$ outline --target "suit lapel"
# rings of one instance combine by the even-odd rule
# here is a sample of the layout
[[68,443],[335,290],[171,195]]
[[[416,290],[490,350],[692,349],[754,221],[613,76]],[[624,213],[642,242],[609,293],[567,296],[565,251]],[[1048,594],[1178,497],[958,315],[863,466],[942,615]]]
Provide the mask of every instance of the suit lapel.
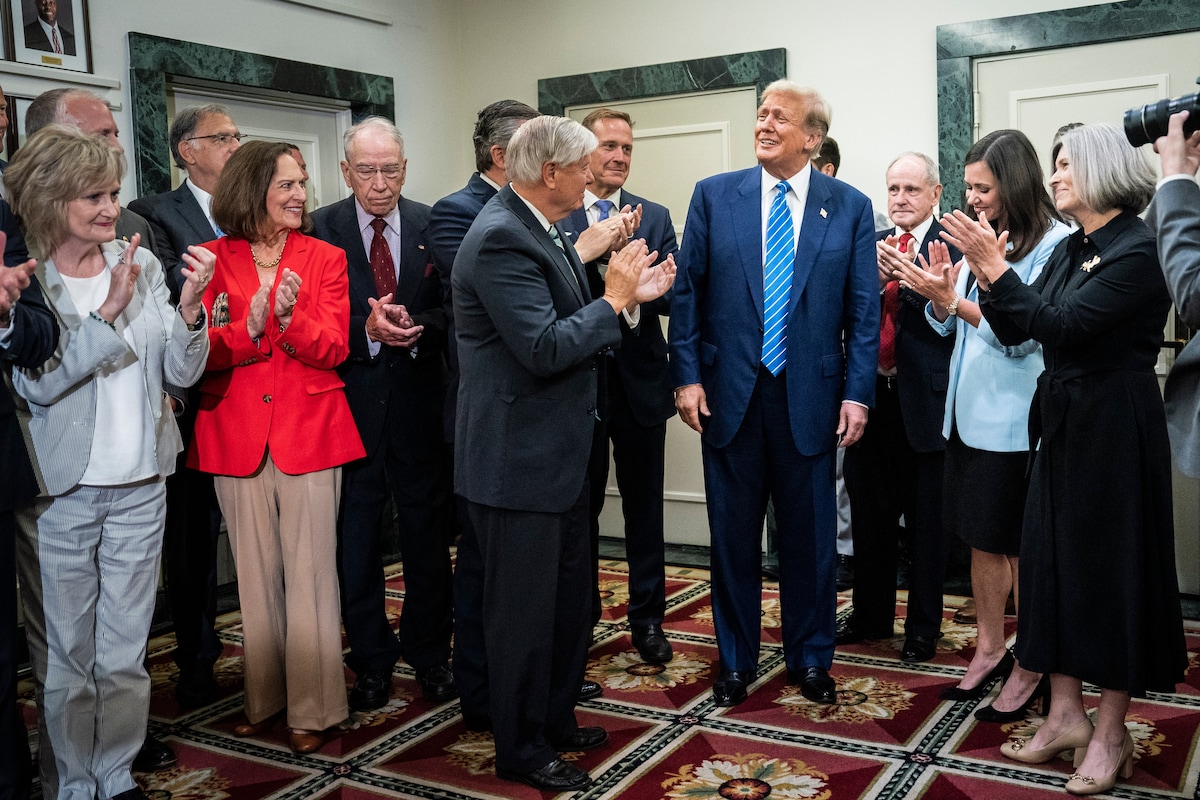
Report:
[[399,277],[395,303],[410,302],[416,295],[425,274],[428,257],[425,246],[421,241],[420,232],[404,212],[406,200],[400,199],[401,246]]
[[571,287],[581,305],[587,303],[584,286],[585,278],[580,260],[569,240],[564,234],[560,225],[555,225],[564,244],[564,249],[560,250],[555,244],[547,231],[543,229],[524,202],[513,190],[509,189],[500,196],[507,206],[527,228],[529,232],[566,283]]
[[184,184],[178,187],[173,193],[173,198],[176,204],[176,209],[181,218],[185,220],[192,229],[197,240],[202,242],[209,241],[217,236],[216,232],[188,186]]
[[350,296],[360,304],[363,309],[370,309],[366,299],[378,296],[376,286],[359,228],[354,196],[339,202],[331,227],[335,239],[334,244],[346,251]]
[[815,262],[817,255],[821,252],[830,222],[830,215],[826,206],[832,197],[828,187],[821,179],[826,177],[812,169],[807,200],[796,251],[791,293],[789,300],[789,317],[797,306]]
[[764,287],[762,239],[761,167],[756,167],[747,171],[746,176],[738,187],[738,197],[732,205],[733,228],[747,283],[758,313],[758,320],[761,326],[764,318]]

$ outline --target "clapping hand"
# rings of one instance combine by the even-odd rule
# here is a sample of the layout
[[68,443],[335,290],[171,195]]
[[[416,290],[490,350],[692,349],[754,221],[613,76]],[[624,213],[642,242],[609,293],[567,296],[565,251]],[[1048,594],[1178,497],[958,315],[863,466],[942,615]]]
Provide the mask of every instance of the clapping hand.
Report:
[[295,272],[285,267],[280,278],[278,287],[275,293],[274,314],[282,328],[286,328],[290,323],[301,285],[301,279]]
[[423,332],[423,325],[416,325],[405,306],[391,303],[395,295],[390,293],[378,299],[368,298],[368,302],[372,310],[367,319],[366,328],[368,336],[371,340],[392,346],[408,348],[415,345]]
[[133,257],[140,243],[140,234],[134,233],[116,264],[111,269],[109,290],[105,300],[95,312],[110,324],[115,322],[118,317],[127,307],[133,296],[141,268]]
[[189,326],[194,325],[199,317],[204,293],[215,271],[216,257],[214,253],[200,246],[190,246],[187,252],[182,255],[182,259],[187,265],[180,271],[185,280],[180,293],[180,314]]
[[[23,290],[29,286],[36,267],[36,262],[33,258],[21,264],[13,267],[0,266],[0,328],[8,326],[12,309],[16,304]],[[0,230],[0,252],[3,252],[6,242],[6,234]]]

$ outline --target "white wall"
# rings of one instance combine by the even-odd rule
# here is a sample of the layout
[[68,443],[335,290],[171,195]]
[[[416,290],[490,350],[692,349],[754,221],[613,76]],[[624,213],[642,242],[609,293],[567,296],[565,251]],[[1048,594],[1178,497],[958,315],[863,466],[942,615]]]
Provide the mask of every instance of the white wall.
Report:
[[[903,3],[856,0],[834,3],[703,0],[647,0],[633,5],[596,3],[592,0],[526,0],[498,3],[493,0],[461,0],[460,31],[469,82],[458,89],[468,109],[476,109],[499,97],[536,98],[537,79],[780,47],[788,50],[788,77],[821,90],[834,109],[831,133],[838,141],[844,158],[841,177],[865,192],[881,207],[884,200],[883,176],[890,158],[904,150],[919,150],[937,157],[936,32],[937,25],[1095,4],[1087,0],[1003,0],[988,3],[959,0],[908,0]],[[636,153],[631,184],[636,185]]]

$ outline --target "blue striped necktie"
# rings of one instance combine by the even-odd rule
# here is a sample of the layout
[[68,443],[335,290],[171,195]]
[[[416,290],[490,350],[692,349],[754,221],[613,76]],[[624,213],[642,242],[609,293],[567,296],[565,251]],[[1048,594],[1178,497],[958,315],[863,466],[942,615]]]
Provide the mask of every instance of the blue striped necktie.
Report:
[[764,332],[762,352],[762,362],[773,375],[779,375],[786,363],[786,319],[789,306],[794,260],[794,241],[791,214],[786,202],[786,195],[790,187],[785,180],[775,186],[778,191],[770,207],[766,232],[766,252],[764,266]]

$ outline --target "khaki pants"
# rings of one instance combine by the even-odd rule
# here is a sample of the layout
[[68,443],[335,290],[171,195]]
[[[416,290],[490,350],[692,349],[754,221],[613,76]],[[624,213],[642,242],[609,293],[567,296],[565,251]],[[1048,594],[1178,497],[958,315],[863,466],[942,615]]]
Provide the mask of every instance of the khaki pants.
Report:
[[226,521],[236,565],[244,633],[245,712],[250,723],[257,723],[286,708],[289,728],[321,731],[345,720],[349,714],[343,665],[336,552],[336,525],[341,482],[340,467],[294,476],[278,471],[268,454],[258,472],[246,478],[215,477],[215,489]]

